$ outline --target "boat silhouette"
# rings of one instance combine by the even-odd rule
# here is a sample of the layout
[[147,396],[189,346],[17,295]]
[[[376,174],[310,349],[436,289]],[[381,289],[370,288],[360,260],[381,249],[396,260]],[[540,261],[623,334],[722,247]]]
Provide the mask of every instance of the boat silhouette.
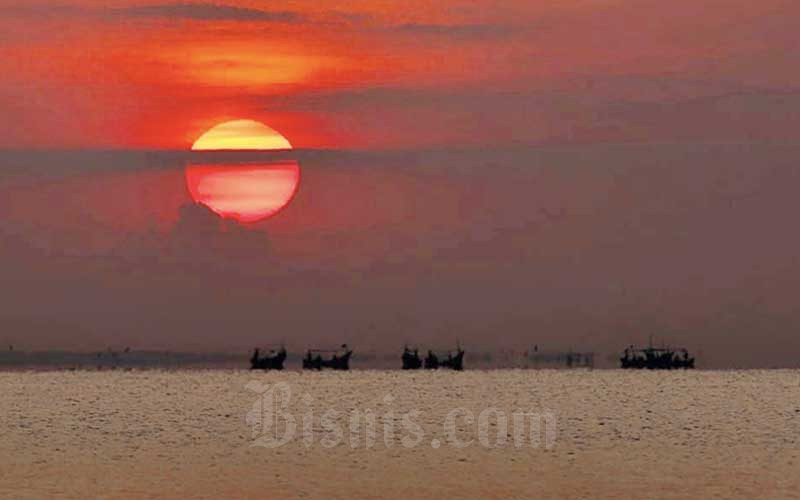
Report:
[[652,346],[642,349],[637,349],[632,345],[624,350],[624,355],[620,359],[621,369],[641,369],[660,370],[683,369],[692,369],[696,366],[694,357],[690,357],[688,350],[684,348],[677,349],[663,348],[657,348]]
[[402,370],[412,370],[421,369],[423,362],[418,352],[417,347],[412,350],[406,344],[402,357]]
[[268,355],[261,357],[259,348],[255,348],[250,360],[251,364],[251,370],[283,370],[285,361],[287,357],[287,350],[282,346],[278,351],[270,350]]
[[447,368],[458,371],[463,370],[463,361],[465,352],[459,345],[454,353],[449,351],[446,358],[442,359],[430,349],[424,361],[424,369],[431,369]]
[[[348,348],[347,344],[342,344],[341,348],[337,350],[308,349],[306,355],[303,360],[303,369],[312,370],[321,370],[325,368],[329,368],[334,370],[349,371],[349,361],[354,351]],[[320,353],[333,353],[330,359],[324,359]]]

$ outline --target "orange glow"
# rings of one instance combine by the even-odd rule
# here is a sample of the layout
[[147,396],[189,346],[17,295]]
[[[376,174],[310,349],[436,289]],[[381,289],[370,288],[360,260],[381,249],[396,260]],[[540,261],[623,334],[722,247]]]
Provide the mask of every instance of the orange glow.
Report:
[[185,174],[188,189],[194,201],[203,204],[222,217],[231,218],[244,223],[255,222],[274,215],[287,206],[298,189],[300,177],[300,167],[297,161],[283,161],[268,164],[246,165],[237,164],[193,165],[187,166]]
[[225,87],[266,89],[275,85],[289,85],[309,81],[313,75],[329,68],[341,67],[346,62],[333,57],[323,57],[306,55],[296,49],[267,46],[250,42],[242,42],[234,43],[217,40],[210,44],[195,42],[189,45],[159,52],[159,60],[173,69],[175,78],[186,83]]
[[192,146],[192,150],[198,151],[221,150],[287,150],[293,148],[288,140],[275,130],[259,122],[251,120],[236,120],[223,123],[214,127],[201,136]]
[[[185,149],[213,124],[238,117],[262,117],[288,137],[294,147],[336,149],[387,149],[448,146],[463,147],[559,141],[602,142],[708,140],[709,129],[722,141],[754,140],[753,133],[794,141],[797,130],[791,113],[779,119],[769,112],[776,99],[768,89],[794,89],[800,79],[800,65],[794,64],[795,31],[783,20],[800,16],[800,2],[735,0],[724,1],[726,16],[719,16],[696,1],[644,2],[569,0],[490,2],[355,0],[344,0],[329,8],[307,0],[271,4],[256,0],[197,1],[63,0],[52,10],[46,2],[0,1],[0,148]],[[763,127],[744,117],[734,120],[709,108],[712,99],[736,93],[740,85],[765,91],[730,98],[736,112],[768,117]],[[609,122],[605,115],[623,101],[638,109],[646,102],[687,103],[674,109],[674,119],[665,120],[659,106],[624,113]]]

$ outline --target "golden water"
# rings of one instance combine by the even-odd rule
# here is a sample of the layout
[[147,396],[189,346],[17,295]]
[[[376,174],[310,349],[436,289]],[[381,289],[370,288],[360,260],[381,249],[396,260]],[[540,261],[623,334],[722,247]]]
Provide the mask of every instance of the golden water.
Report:
[[[0,498],[504,498],[797,498],[800,494],[800,371],[642,372],[598,371],[471,371],[455,373],[355,371],[348,373],[253,373],[245,371],[33,372],[0,374]],[[511,417],[512,411],[552,412],[556,425],[553,446],[515,445],[512,439],[491,448],[479,444],[478,413],[492,407]],[[297,437],[275,450],[252,445],[260,435],[252,420],[261,396],[245,386],[254,381],[263,384],[287,383],[292,393],[283,411],[297,419]],[[402,446],[403,427],[385,444],[383,421],[402,422],[402,416],[413,409],[420,412],[413,420],[424,432],[420,443],[411,449]],[[367,449],[363,432],[350,436],[348,418],[355,411],[372,410],[377,417],[377,440]],[[475,422],[457,419],[457,436],[474,444],[463,449],[450,446],[444,427],[448,413],[457,408],[474,412]],[[340,412],[334,421],[343,431],[343,442],[329,449],[319,442],[326,432],[320,417],[328,409]],[[301,441],[302,416],[311,414],[313,444]],[[496,445],[498,422],[490,420],[490,444]]]

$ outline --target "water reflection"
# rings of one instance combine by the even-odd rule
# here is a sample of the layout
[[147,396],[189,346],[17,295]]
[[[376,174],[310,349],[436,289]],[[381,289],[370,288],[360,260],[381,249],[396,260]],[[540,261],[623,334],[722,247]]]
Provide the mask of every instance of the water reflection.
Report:
[[288,205],[298,189],[300,178],[300,167],[298,161],[286,160],[267,163],[251,164],[228,164],[224,163],[188,165],[185,170],[186,183],[190,194],[195,202],[201,203],[222,217],[231,218],[244,223],[256,222],[276,214]]

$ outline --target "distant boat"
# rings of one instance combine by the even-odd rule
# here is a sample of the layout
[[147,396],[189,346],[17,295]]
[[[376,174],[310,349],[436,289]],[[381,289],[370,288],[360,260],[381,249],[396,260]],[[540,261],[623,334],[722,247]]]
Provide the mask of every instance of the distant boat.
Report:
[[[348,348],[347,344],[343,344],[339,350],[332,350],[310,349],[307,351],[306,356],[303,360],[303,369],[312,370],[321,370],[324,368],[329,368],[334,370],[349,371],[349,361],[354,351]],[[323,359],[320,353],[325,353],[332,352],[332,357],[328,359]]]
[[694,357],[690,357],[688,350],[683,348],[679,349],[657,348],[650,346],[643,349],[636,349],[633,345],[625,349],[624,354],[620,359],[621,369],[641,369],[660,370],[683,369],[695,369],[695,361]]
[[594,352],[556,351],[548,351],[540,350],[537,344],[532,350],[525,353],[526,360],[537,368],[543,367],[552,368],[594,368]]
[[406,344],[402,357],[402,370],[415,370],[421,368],[423,363],[421,357],[419,356],[418,349],[413,349],[413,352]]
[[282,346],[277,353],[272,350],[270,351],[271,355],[260,356],[260,351],[258,348],[254,349],[253,355],[250,360],[251,364],[251,370],[283,370],[285,361],[287,357],[287,350]]
[[463,370],[463,362],[465,351],[459,346],[455,352],[448,352],[446,359],[440,359],[433,351],[429,350],[424,362],[425,369],[449,368],[458,371]]

